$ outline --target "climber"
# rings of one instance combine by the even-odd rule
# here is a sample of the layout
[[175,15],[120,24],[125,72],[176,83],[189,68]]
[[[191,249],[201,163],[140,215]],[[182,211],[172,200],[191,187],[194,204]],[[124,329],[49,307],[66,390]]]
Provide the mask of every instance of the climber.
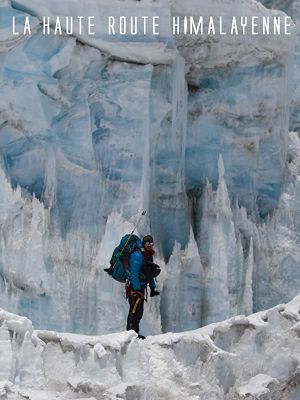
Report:
[[146,338],[144,336],[139,334],[139,324],[143,314],[145,296],[147,293],[147,284],[149,284],[150,290],[150,298],[160,294],[156,289],[155,277],[161,272],[159,266],[153,263],[153,257],[155,252],[153,247],[154,245],[152,236],[148,235],[142,239],[141,247],[138,245],[136,250],[130,255],[129,262],[129,266],[130,276],[127,284],[126,285],[126,292],[130,307],[127,320],[127,330],[135,330],[141,340]]

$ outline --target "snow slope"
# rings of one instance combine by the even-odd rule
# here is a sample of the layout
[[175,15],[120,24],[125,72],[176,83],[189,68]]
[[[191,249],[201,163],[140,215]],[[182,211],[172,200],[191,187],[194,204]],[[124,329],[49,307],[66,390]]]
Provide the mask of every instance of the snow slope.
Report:
[[54,399],[99,399],[153,400],[157,399],[220,400],[262,399],[267,400],[298,400],[300,393],[300,295],[289,303],[247,317],[240,316],[196,330],[177,334],[173,333],[149,337],[143,341],[136,338],[136,334],[132,331],[102,336],[83,336],[74,334],[35,330],[29,320],[0,310],[0,395],[2,400],[11,400],[25,398],[29,400]]

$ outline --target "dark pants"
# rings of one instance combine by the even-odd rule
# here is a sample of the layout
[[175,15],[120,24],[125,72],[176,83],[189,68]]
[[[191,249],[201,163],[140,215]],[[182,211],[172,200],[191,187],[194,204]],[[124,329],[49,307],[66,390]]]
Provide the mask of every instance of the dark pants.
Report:
[[[141,319],[142,319],[144,307],[144,300],[141,296],[136,294],[131,286],[128,289],[128,299],[130,307],[127,320],[127,330],[134,330],[138,335],[139,333],[139,324]],[[145,288],[143,287],[141,291],[141,292],[145,293]]]

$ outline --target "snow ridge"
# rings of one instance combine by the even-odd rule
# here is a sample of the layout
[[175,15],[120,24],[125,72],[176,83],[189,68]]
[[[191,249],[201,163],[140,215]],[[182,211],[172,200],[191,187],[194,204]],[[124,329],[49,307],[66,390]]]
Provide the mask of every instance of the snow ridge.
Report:
[[86,398],[87,393],[90,399],[127,399],[152,400],[156,399],[239,400],[245,399],[286,400],[297,399],[300,392],[300,294],[291,302],[247,317],[239,316],[192,331],[181,333],[171,333],[149,337],[144,341],[137,339],[135,332],[131,331],[101,336],[86,336],[74,334],[34,330],[28,319],[0,310],[0,390],[1,400],[12,400],[24,397],[31,400],[54,398],[59,399]]

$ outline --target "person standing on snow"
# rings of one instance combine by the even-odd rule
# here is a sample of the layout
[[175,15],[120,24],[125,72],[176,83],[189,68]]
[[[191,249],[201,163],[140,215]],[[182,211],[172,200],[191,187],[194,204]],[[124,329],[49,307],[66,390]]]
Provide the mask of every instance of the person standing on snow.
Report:
[[153,240],[152,236],[148,235],[144,237],[142,242],[137,243],[137,249],[130,255],[129,262],[129,269],[130,273],[129,284],[126,289],[129,305],[130,306],[127,321],[127,330],[133,329],[138,335],[139,338],[144,339],[145,337],[139,334],[139,324],[143,315],[145,295],[148,282],[149,283],[150,291],[150,297],[156,296],[160,294],[159,292],[155,290],[156,286],[154,277],[160,273],[160,269],[157,265],[153,263],[153,257],[155,253]]

